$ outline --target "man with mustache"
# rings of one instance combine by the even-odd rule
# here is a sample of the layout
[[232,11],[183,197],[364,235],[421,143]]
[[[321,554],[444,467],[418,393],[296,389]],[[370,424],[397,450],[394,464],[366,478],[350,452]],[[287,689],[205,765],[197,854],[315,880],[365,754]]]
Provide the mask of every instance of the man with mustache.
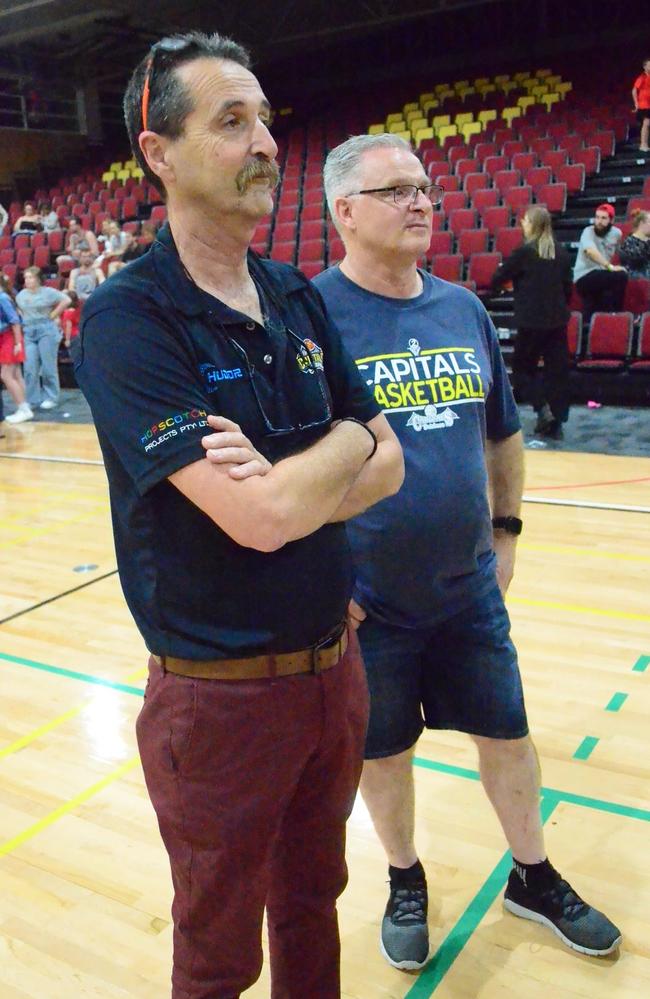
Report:
[[613,264],[612,260],[620,245],[622,238],[622,231],[614,225],[615,209],[610,203],[603,203],[596,209],[594,223],[584,229],[581,235],[573,276],[575,285],[583,300],[583,322],[588,323],[595,311],[617,312],[622,310],[628,275],[626,269],[622,266]]
[[135,158],[166,199],[169,221],[149,251],[96,290],[84,310],[75,372],[93,412],[109,478],[117,558],[126,599],[151,654],[146,698],[136,727],[144,773],[172,868],[174,937],[172,999],[236,999],[260,974],[262,917],[267,907],[273,994],[278,999],[337,999],[340,994],[336,900],[345,885],[345,825],[358,784],[367,716],[367,693],[356,637],[344,624],[353,575],[343,522],[399,488],[404,470],[399,444],[328,320],[319,295],[295,268],[258,258],[247,249],[259,220],[271,212],[278,175],[268,102],[248,66],[247,52],[230,39],[193,32],[157,42],[133,73],[124,100],[126,122]]

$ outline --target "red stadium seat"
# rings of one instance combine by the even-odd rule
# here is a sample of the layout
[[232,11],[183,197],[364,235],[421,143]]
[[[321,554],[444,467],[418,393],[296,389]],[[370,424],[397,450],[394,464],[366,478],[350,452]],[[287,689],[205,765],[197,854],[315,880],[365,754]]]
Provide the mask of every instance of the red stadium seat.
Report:
[[546,153],[555,150],[555,140],[551,137],[539,137],[541,138],[533,139],[530,143],[530,149],[536,153],[541,158]]
[[113,220],[119,220],[119,202],[114,198],[107,198],[104,204],[105,209],[110,215]]
[[[157,205],[152,208],[150,219],[151,222],[157,224],[165,222],[167,218],[167,209],[165,205]],[[97,220],[99,220],[99,216],[96,216]]]
[[643,211],[650,211],[650,196],[646,197],[643,196],[637,197],[630,198],[627,208],[627,214],[629,218],[635,210],[639,209]]
[[32,266],[33,258],[33,251],[29,248],[24,248],[16,250],[15,262],[17,266],[21,271],[28,267]]
[[613,157],[615,149],[615,134],[613,130],[603,130],[594,133],[590,140],[592,145],[599,147],[602,158]]
[[313,261],[309,260],[299,260],[299,268],[307,278],[311,279],[321,272],[325,269],[325,264],[323,259]]
[[325,252],[325,240],[321,238],[301,241],[299,247],[299,265],[306,261],[323,261]]
[[50,265],[50,250],[48,246],[41,245],[34,250],[33,265],[42,269],[47,269]]
[[476,158],[483,164],[485,160],[489,156],[494,156],[499,154],[499,148],[495,142],[482,142],[477,144],[475,148]]
[[477,168],[481,165],[474,159],[463,158],[458,161],[455,167],[455,174],[462,182],[466,175],[477,172]]
[[567,188],[566,184],[562,183],[552,183],[543,185],[536,191],[536,197],[538,202],[545,205],[550,213],[561,213],[566,210]]
[[301,222],[312,221],[323,221],[324,218],[322,206],[315,204],[303,206],[301,214]]
[[555,174],[560,166],[564,165],[567,161],[568,156],[565,150],[555,150],[542,153],[540,157],[540,165],[549,167]]
[[502,261],[501,253],[495,252],[483,253],[476,254],[470,258],[468,270],[468,279],[475,282],[477,291],[484,291],[490,288],[492,278],[497,267]]
[[494,175],[494,185],[503,197],[506,191],[510,188],[521,184],[521,176],[518,170],[499,170]]
[[509,165],[509,158],[504,155],[488,156],[483,165],[484,171],[491,177],[499,171],[506,170]]
[[135,198],[129,196],[123,199],[122,204],[122,219],[125,221],[132,220],[137,218],[137,203]]
[[472,157],[468,155],[468,148],[464,145],[463,145],[453,147],[449,150],[448,161],[453,171],[457,173],[458,164],[466,159],[471,159]]
[[294,263],[295,255],[295,242],[279,242],[277,243],[274,241],[270,256],[273,259],[281,262]]
[[30,245],[30,235],[24,233],[16,236],[13,241],[13,247],[15,251],[22,249],[28,248]]
[[488,176],[484,173],[470,173],[465,176],[464,180],[463,187],[469,198],[473,200],[474,193],[479,190],[484,190],[486,185],[489,181]]
[[451,174],[451,164],[446,160],[433,159],[424,162],[428,173],[431,178],[443,175],[447,175]]
[[569,353],[574,362],[580,354],[581,346],[582,322],[582,313],[577,311],[572,311],[569,320],[567,327],[567,337]]
[[644,278],[630,278],[627,280],[623,306],[625,311],[638,315],[650,311],[650,279]]
[[436,256],[443,254],[447,255],[452,253],[452,249],[453,235],[450,231],[432,232],[430,245],[425,256],[429,262]]
[[443,174],[435,177],[434,182],[443,188],[445,192],[452,191],[456,191],[460,190],[460,181],[459,177],[455,175]]
[[451,211],[448,217],[448,228],[457,238],[463,229],[469,229],[476,228],[477,220],[477,214],[474,209],[460,208]]
[[473,191],[471,198],[472,207],[476,208],[481,215],[486,208],[497,206],[499,202],[499,192],[494,188],[483,188]]
[[578,362],[577,368],[587,370],[623,370],[626,357],[630,355],[633,325],[633,317],[630,312],[622,313],[595,313],[592,318],[587,340],[586,359]]
[[537,166],[537,155],[533,152],[516,153],[512,158],[510,166],[513,169],[519,170],[525,178],[527,172]]
[[570,195],[579,193],[584,190],[585,182],[585,169],[583,164],[565,164],[558,169],[555,176],[556,182],[565,183],[567,187],[567,193]]
[[580,164],[584,165],[586,174],[588,176],[599,173],[601,166],[601,152],[599,146],[590,146],[576,151],[571,154],[571,161],[575,164]]
[[526,151],[526,143],[519,139],[511,139],[505,141],[502,145],[502,154],[510,161],[513,155]]
[[[15,263],[15,252],[12,247],[0,250],[0,267],[4,267],[6,265]],[[451,239],[451,233],[450,236]]]
[[500,227],[496,233],[494,241],[494,250],[502,254],[504,258],[508,257],[516,249],[523,244],[523,233],[521,227],[517,226],[513,227]]
[[531,187],[535,193],[539,187],[545,184],[551,183],[553,178],[551,168],[547,166],[539,166],[528,170],[524,178],[525,183]]
[[337,236],[330,239],[328,249],[328,260],[330,265],[343,259],[345,255],[345,248],[342,240]]
[[457,245],[457,252],[463,256],[464,260],[468,260],[473,254],[486,252],[488,248],[488,242],[489,234],[487,229],[483,228],[465,229],[458,234]]
[[[297,218],[297,205],[284,205],[278,208],[276,216],[276,223],[282,223],[295,222]],[[322,209],[318,206],[311,206],[317,209],[322,216]]]
[[521,209],[525,209],[533,202],[533,188],[529,185],[522,185],[509,188],[504,194],[503,199],[504,204],[515,214]]
[[18,269],[16,263],[7,263],[2,266],[2,271],[4,275],[8,278],[12,285],[15,285],[17,274]]
[[301,220],[300,229],[300,239],[303,240],[322,239],[324,224],[322,219],[320,220]]
[[456,192],[449,192],[444,194],[441,203],[441,210],[443,214],[448,216],[451,212],[457,209],[461,209],[467,207],[467,195],[461,191]]
[[565,150],[571,158],[574,153],[580,151],[584,146],[583,137],[577,134],[570,134],[562,137],[561,141],[558,144],[558,150]]
[[292,221],[290,222],[286,222],[276,223],[273,237],[275,242],[287,242],[295,240],[297,232],[297,221]]
[[498,231],[502,228],[510,226],[510,209],[506,206],[488,206],[481,213],[483,226],[487,229],[491,236],[495,236]]
[[642,196],[650,196],[650,175],[645,179],[642,191]]
[[47,242],[51,253],[58,253],[62,252],[64,240],[64,233],[60,230],[49,232]]
[[322,207],[324,198],[322,188],[306,188],[303,192],[303,204],[320,204]]
[[636,358],[629,366],[630,371],[650,373],[650,312],[646,312],[641,319],[639,335],[639,339]]
[[444,280],[452,282],[459,281],[461,277],[463,263],[463,259],[460,254],[439,255],[433,259],[431,271],[433,275]]
[[557,141],[564,138],[569,132],[569,125],[562,122],[556,122],[548,127],[548,135]]
[[71,258],[66,259],[62,258],[57,261],[57,267],[59,276],[64,277],[68,276],[73,268],[76,267],[76,262]]

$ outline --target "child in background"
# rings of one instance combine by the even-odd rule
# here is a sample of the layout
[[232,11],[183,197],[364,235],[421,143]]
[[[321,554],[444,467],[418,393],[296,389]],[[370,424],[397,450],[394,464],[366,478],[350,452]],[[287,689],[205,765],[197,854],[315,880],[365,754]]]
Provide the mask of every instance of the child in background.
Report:
[[70,305],[62,314],[61,318],[64,335],[64,343],[66,348],[69,348],[71,339],[78,336],[80,320],[81,308],[77,294],[73,291],[68,291],[67,294],[71,301]]

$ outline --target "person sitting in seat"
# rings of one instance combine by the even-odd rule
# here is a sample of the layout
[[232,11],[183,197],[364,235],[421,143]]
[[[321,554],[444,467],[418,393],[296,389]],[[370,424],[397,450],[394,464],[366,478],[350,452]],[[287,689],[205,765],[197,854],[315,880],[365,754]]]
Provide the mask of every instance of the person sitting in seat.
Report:
[[614,225],[615,210],[612,204],[603,203],[596,209],[594,223],[586,227],[582,232],[573,273],[574,282],[583,302],[583,315],[585,323],[589,322],[593,314],[598,311],[611,312],[621,312],[628,276],[625,266],[615,265],[612,261],[619,248],[622,238],[622,231]]
[[43,231],[50,232],[59,230],[61,227],[60,221],[56,211],[53,210],[50,202],[44,201],[39,206],[39,211],[42,221]]
[[23,215],[19,216],[14,225],[12,234],[17,235],[23,233],[31,233],[41,231],[43,228],[42,217],[36,211],[32,202],[26,202],[24,205]]
[[632,213],[633,231],[624,241],[621,246],[619,256],[622,265],[626,267],[630,278],[650,278],[650,212],[638,209]]
[[92,231],[84,231],[81,226],[78,218],[71,218],[68,225],[68,230],[65,242],[65,253],[57,257],[57,264],[71,260],[79,262],[81,254],[84,250],[90,250],[94,259],[98,254],[98,248],[97,239]]
[[94,256],[90,250],[86,249],[80,253],[79,266],[71,271],[66,291],[76,293],[81,308],[97,286],[104,281],[105,277]]

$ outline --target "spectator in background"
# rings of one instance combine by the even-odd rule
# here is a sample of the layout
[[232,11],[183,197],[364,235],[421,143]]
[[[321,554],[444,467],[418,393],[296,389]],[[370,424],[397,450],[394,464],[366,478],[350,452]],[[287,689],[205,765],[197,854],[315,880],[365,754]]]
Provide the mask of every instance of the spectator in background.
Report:
[[109,240],[111,220],[107,218],[102,221],[101,225],[100,232],[97,236],[98,245],[102,252],[104,251]]
[[24,272],[25,288],[17,295],[16,302],[22,314],[25,342],[25,363],[24,368],[27,400],[32,408],[38,406],[43,410],[51,410],[57,405],[60,392],[57,361],[61,332],[58,321],[61,314],[70,304],[70,298],[65,294],[53,288],[41,285],[42,276],[39,267],[29,267]]
[[639,151],[646,153],[650,151],[650,59],[646,59],[643,64],[643,73],[636,78],[632,90],[632,97],[635,111],[641,127]]
[[633,231],[624,241],[621,246],[619,255],[621,264],[625,266],[630,278],[650,278],[650,212],[638,209],[632,213]]
[[76,292],[68,290],[67,294],[70,300],[70,306],[63,311],[61,319],[64,337],[64,343],[66,348],[70,347],[71,340],[79,335],[79,328],[81,312],[81,306]]
[[[16,424],[33,419],[33,411],[25,400],[25,387],[21,370],[21,365],[25,359],[22,329],[16,306],[11,284],[5,274],[0,274],[0,378],[16,406],[16,411],[5,418],[8,424]],[[0,423],[2,420],[2,406],[0,400]]]
[[133,233],[127,231],[122,234],[125,239],[124,245],[120,252],[119,256],[112,259],[108,266],[108,276],[110,276],[118,271],[128,264],[142,255],[145,249],[139,245],[137,240]]
[[157,237],[157,228],[154,222],[142,222],[139,244],[142,248],[143,252],[147,252]]
[[39,212],[41,216],[43,229],[46,232],[50,232],[58,230],[61,228],[60,221],[56,211],[53,210],[50,202],[44,201],[39,206]]
[[94,233],[82,229],[78,219],[71,218],[68,225],[68,230],[65,242],[65,253],[57,257],[57,264],[66,261],[72,260],[78,262],[83,250],[90,250],[94,258],[98,256],[99,248]]
[[[495,272],[492,283],[493,291],[512,280],[514,288],[514,308],[517,331],[513,360],[513,386],[520,397],[532,404],[538,416],[535,433],[556,438],[561,437],[563,423],[567,421],[569,410],[569,358],[567,342],[568,303],[572,292],[572,272],[569,256],[564,247],[554,241],[550,212],[543,206],[530,206],[521,221],[525,241]],[[539,357],[544,359],[543,386],[537,375]]]
[[0,205],[0,234],[1,236],[8,222],[8,213],[1,203]]
[[22,233],[31,233],[41,231],[43,227],[41,216],[35,210],[33,203],[27,201],[24,205],[23,215],[19,216],[14,225],[13,230],[14,235]]
[[80,254],[79,266],[71,271],[68,282],[67,290],[73,292],[77,295],[81,308],[97,286],[105,280],[104,271],[98,266],[94,254],[88,249],[83,249]]
[[578,251],[573,273],[574,282],[584,304],[583,311],[584,319],[587,324],[595,311],[614,312],[621,311],[628,277],[626,270],[623,266],[613,264],[612,260],[619,248],[622,238],[622,231],[613,224],[615,216],[615,209],[611,204],[603,203],[596,209],[594,223],[584,229],[581,235]]
[[120,259],[126,245],[125,233],[120,228],[118,222],[109,219],[106,233],[102,233],[104,237],[103,244],[103,252],[96,262],[99,264]]

